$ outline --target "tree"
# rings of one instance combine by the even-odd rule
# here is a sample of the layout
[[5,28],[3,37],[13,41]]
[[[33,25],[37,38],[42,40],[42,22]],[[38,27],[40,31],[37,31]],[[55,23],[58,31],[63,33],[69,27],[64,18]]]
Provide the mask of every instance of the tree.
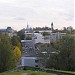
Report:
[[47,61],[52,53],[53,52],[58,52],[56,49],[52,48],[50,44],[38,44],[36,48],[37,49],[36,54],[38,58],[38,59],[42,65],[42,66],[46,67],[47,65]]
[[61,39],[58,39],[57,41],[52,44],[52,47],[56,49],[56,50],[60,50],[59,49],[61,45]]
[[23,30],[18,31],[18,35],[22,41],[23,39],[24,41],[25,35],[25,29],[21,29]]
[[10,39],[8,36],[4,35],[0,35],[0,72],[6,71],[11,69],[15,67],[15,62],[14,57],[13,53],[14,55],[13,51],[13,48],[11,44]]
[[11,40],[12,45],[15,46],[19,47],[20,50],[22,50],[21,41],[19,37],[17,36],[13,36]]
[[75,57],[74,59],[75,53],[75,38],[71,36],[66,36],[62,39],[62,43],[60,48],[60,52],[59,57],[60,55],[60,61],[62,62],[59,63],[61,67],[60,68],[60,69],[67,70],[75,70]]
[[26,36],[26,40],[32,40],[32,36],[28,36],[27,38]]
[[61,42],[60,47],[56,48],[59,50],[59,53],[51,55],[49,60],[48,61],[48,65],[46,66],[49,66],[51,68],[52,67],[56,69],[66,70],[75,71],[75,56],[74,58],[75,54],[75,38],[71,36],[70,36],[66,35],[68,36],[63,37],[61,41],[59,42]]
[[58,62],[59,58],[58,54],[54,53],[53,55],[52,53],[47,61],[46,66],[47,68],[58,69],[59,69],[59,62],[58,64],[59,60]]
[[14,52],[16,63],[18,61],[21,56],[21,52],[19,48],[17,46],[14,48]]
[[43,32],[43,36],[46,36],[51,34],[48,32]]

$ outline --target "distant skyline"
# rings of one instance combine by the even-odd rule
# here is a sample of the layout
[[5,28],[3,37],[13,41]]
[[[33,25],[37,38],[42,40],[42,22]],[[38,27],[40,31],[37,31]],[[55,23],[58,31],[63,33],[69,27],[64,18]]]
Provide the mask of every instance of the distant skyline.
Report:
[[54,24],[54,28],[62,29],[64,27],[72,26],[75,30],[74,19],[74,0],[0,0],[0,28],[5,28],[9,26],[17,30],[19,30],[25,28],[27,25],[28,22],[29,26],[33,28],[34,27],[44,27],[46,26],[51,27],[51,22],[55,23]]

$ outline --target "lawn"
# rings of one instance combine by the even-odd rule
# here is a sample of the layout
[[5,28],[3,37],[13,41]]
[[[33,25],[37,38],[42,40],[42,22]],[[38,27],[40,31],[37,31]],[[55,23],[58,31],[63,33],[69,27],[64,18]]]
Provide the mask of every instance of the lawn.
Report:
[[36,75],[58,75],[56,74],[49,73],[37,71],[26,70],[28,71],[24,71],[12,72],[8,72],[0,73],[0,75],[22,75],[24,73],[29,73],[26,75],[33,75],[31,74]]
[[22,71],[16,72],[12,72],[14,71],[10,72],[6,72],[0,73],[0,75],[22,75]]
[[33,71],[29,70],[25,72],[29,73],[27,74],[30,75],[34,74],[37,75],[56,75],[58,74],[49,73],[37,71]]

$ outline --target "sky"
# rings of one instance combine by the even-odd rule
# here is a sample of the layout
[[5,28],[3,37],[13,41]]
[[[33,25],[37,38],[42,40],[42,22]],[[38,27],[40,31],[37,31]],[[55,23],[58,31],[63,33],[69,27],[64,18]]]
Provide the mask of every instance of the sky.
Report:
[[55,23],[54,24],[54,28],[62,29],[64,27],[73,26],[71,27],[75,28],[74,21],[74,0],[0,0],[0,29],[3,28],[5,28],[9,26],[13,28],[14,29],[19,30],[24,28],[28,25],[27,24],[31,27],[44,27],[46,26],[51,27],[51,22]]

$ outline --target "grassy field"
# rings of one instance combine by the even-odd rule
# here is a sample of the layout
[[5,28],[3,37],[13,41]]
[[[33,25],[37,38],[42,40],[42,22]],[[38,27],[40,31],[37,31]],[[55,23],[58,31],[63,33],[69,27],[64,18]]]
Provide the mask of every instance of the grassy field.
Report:
[[46,71],[47,70],[58,72],[61,73],[59,72],[64,73],[74,74],[75,75],[75,72],[71,71],[67,71],[59,70],[47,69],[46,67]]
[[23,72],[21,71],[17,72],[6,72],[0,73],[0,75],[22,75]]
[[31,75],[32,73],[38,75],[56,75],[58,74],[49,73],[37,71],[31,71],[29,70],[27,71],[28,75]]
[[[53,73],[49,73],[38,71],[26,70],[21,70],[17,72],[12,71],[10,72],[6,72],[0,73],[0,75],[24,75],[24,73],[27,73],[27,75],[58,75]],[[72,73],[69,75],[73,75],[74,74],[75,75],[75,72],[64,71],[58,70],[53,70],[55,71],[61,73],[59,72],[66,73]],[[52,70],[52,69],[51,68],[51,70]]]
[[22,75],[24,73],[29,73],[26,75],[33,75],[31,74],[36,75],[58,75],[56,74],[49,73],[37,71],[26,70],[28,71],[24,71],[12,72],[8,72],[0,73],[0,75]]

